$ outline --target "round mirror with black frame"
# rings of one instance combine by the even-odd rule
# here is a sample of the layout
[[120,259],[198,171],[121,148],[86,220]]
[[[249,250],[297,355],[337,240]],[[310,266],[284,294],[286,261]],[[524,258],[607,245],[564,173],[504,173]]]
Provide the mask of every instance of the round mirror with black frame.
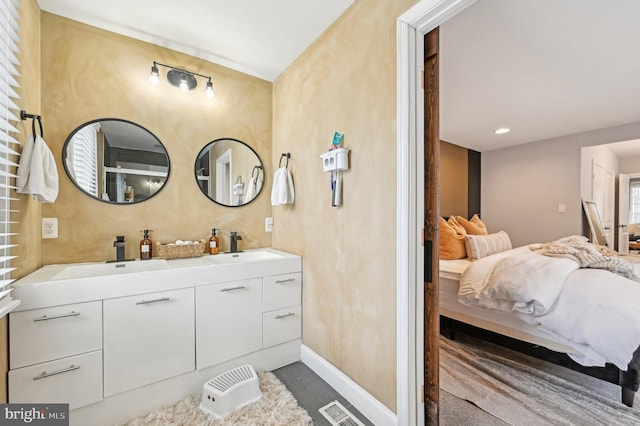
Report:
[[159,139],[147,129],[131,121],[114,118],[101,118],[84,123],[71,132],[64,144],[62,156],[63,167],[71,180],[81,191],[95,199],[112,204],[129,204],[141,202],[156,195],[165,185],[169,177],[170,165],[168,153]]
[[264,180],[264,169],[262,161],[256,152],[247,144],[239,140],[231,138],[221,138],[209,142],[199,153],[195,162],[195,175],[198,186],[205,195],[217,204],[229,207],[237,207],[245,205],[253,201],[261,192]]

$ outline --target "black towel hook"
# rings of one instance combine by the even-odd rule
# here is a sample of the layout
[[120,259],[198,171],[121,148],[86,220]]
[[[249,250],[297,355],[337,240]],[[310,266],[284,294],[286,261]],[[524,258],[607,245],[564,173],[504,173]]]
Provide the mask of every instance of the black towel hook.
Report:
[[39,126],[41,139],[44,136],[43,131],[43,127],[40,115],[32,114],[25,112],[27,111],[21,110],[20,113],[20,117],[22,121],[26,120],[30,118],[32,119],[32,133],[35,138],[36,134],[36,130],[35,123],[37,119]]
[[289,153],[282,153],[280,159],[279,164],[279,168],[281,168],[281,162],[283,157],[286,157],[286,163],[285,168],[288,168],[289,159],[291,158],[291,154]]
[[260,171],[264,168],[260,165],[256,165],[258,166],[254,166],[252,170],[252,178],[254,178],[254,173],[257,169],[257,177],[259,177]]

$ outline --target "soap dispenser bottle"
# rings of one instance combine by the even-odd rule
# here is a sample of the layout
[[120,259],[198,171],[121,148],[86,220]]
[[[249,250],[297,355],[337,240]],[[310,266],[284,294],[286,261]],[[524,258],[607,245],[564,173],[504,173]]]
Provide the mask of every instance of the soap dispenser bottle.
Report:
[[149,237],[150,230],[143,230],[144,234],[143,238],[140,242],[140,260],[147,260],[152,259],[152,242]]
[[212,228],[212,234],[210,238],[209,239],[209,253],[210,255],[214,255],[219,253],[219,240],[217,236],[216,237],[216,232],[217,228]]

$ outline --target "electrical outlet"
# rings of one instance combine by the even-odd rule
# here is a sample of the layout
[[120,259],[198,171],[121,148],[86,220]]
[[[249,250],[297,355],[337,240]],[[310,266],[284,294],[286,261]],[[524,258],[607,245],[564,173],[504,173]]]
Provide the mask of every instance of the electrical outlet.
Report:
[[272,232],[273,228],[273,218],[271,217],[266,217],[265,220],[265,232]]
[[42,239],[58,238],[58,218],[42,218]]

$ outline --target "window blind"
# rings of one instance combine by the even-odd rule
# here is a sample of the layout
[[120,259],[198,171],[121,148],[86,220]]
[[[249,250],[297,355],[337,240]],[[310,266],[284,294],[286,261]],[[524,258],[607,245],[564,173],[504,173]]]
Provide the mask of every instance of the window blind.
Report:
[[19,132],[11,123],[19,121],[19,109],[16,103],[19,97],[15,90],[19,87],[18,57],[19,51],[19,25],[18,0],[0,0],[0,317],[5,315],[19,304],[19,301],[13,300],[10,293],[11,289],[10,285],[13,281],[11,274],[16,268],[12,266],[12,261],[17,257],[11,254],[11,250],[16,246],[12,242],[12,238],[17,234],[12,231],[18,224],[10,219],[17,212],[12,209],[12,202],[17,201],[13,196],[15,188],[14,184],[16,176],[15,174],[19,153],[16,149],[19,143],[12,135]]
[[89,126],[86,126],[76,132],[70,144],[70,149],[67,149],[67,160],[72,166],[68,168],[74,176],[76,183],[83,189],[90,194],[96,197],[98,196],[98,139],[97,137],[100,126],[97,122]]

